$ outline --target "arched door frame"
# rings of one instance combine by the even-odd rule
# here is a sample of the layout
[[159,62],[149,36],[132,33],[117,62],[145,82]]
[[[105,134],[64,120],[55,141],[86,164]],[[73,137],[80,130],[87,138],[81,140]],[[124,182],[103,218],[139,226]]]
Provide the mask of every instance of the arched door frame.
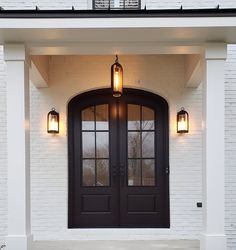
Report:
[[[74,223],[74,216],[76,212],[74,209],[74,189],[75,181],[74,183],[75,160],[74,156],[76,154],[73,141],[76,135],[75,124],[73,117],[75,110],[81,102],[87,100],[88,104],[92,101],[92,105],[96,105],[96,98],[97,96],[110,94],[112,97],[112,93],[110,88],[104,88],[106,89],[101,89],[85,92],[74,97],[70,101],[68,105],[68,152],[69,174],[69,180],[68,185],[69,191],[68,208],[68,227],[72,228],[76,227]],[[166,175],[165,182],[165,197],[166,197],[164,201],[166,209],[165,213],[166,221],[165,225],[163,224],[162,228],[169,228],[170,224],[169,217],[169,163],[169,133],[168,104],[166,100],[160,96],[150,92],[142,90],[129,88],[124,88],[124,95],[129,95],[133,101],[138,103],[138,96],[142,96],[148,98],[156,103],[163,111],[164,116],[163,117],[163,146],[164,150],[163,161],[163,167]]]

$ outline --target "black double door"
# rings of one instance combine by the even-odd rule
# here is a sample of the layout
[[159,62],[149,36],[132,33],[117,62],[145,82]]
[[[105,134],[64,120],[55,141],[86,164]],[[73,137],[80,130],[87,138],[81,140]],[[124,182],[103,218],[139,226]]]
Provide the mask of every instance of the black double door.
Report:
[[159,96],[142,91],[130,89],[125,89],[123,95],[119,98],[113,98],[109,90],[92,91],[76,97],[69,103],[68,111],[69,135],[69,228],[128,227],[169,227],[168,162],[168,107],[165,101]]

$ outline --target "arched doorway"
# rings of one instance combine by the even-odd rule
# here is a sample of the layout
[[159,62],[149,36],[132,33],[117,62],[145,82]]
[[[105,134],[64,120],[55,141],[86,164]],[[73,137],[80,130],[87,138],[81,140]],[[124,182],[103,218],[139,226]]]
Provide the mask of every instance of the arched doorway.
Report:
[[169,227],[169,182],[168,159],[168,104],[162,97],[142,90],[124,88],[124,94],[119,98],[113,98],[110,89],[101,89],[84,93],[73,98],[68,105],[68,138],[69,160],[69,228],[129,227],[149,227],[164,228]]

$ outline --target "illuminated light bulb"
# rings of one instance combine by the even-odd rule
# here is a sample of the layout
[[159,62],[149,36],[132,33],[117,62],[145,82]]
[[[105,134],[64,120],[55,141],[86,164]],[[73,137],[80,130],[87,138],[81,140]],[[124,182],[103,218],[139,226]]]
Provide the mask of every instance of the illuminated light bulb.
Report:
[[123,69],[121,65],[118,61],[118,57],[116,54],[116,59],[115,63],[111,66],[111,87],[113,94],[114,97],[120,97],[122,95],[123,89]]

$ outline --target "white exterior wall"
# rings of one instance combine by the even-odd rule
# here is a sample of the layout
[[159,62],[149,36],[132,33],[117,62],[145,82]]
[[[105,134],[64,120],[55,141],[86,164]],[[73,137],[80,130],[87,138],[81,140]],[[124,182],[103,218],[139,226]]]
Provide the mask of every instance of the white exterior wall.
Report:
[[236,6],[236,2],[233,0],[187,0],[164,0],[160,1],[154,0],[146,0],[146,5],[148,9],[165,8],[163,9],[172,8],[180,8],[181,4],[183,7],[184,8],[188,8],[192,9],[197,8],[213,8],[217,6],[219,4],[221,8],[231,8]]
[[3,49],[4,48],[0,47],[0,247],[5,241],[4,237],[7,233],[7,138],[6,131],[7,133],[6,126],[6,91],[5,74],[6,76],[5,69],[5,65],[3,61]]
[[226,232],[228,240],[228,249],[236,249],[236,46],[232,45],[228,47],[228,58],[225,67],[225,130],[225,173],[226,197],[225,195],[226,203],[226,219],[225,224],[226,228]]

